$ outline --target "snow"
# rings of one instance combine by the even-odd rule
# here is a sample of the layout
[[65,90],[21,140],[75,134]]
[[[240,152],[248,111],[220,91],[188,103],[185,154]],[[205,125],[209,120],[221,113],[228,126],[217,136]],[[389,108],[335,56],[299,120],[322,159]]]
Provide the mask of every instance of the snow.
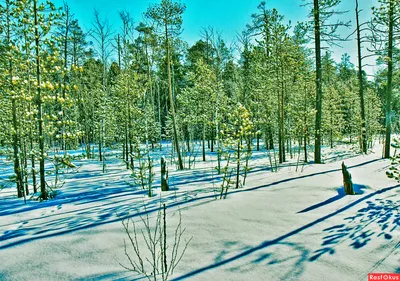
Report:
[[[198,154],[195,170],[175,171],[175,165],[169,166],[170,192],[160,192],[159,165],[155,165],[154,197],[148,198],[145,190],[128,185],[129,173],[119,159],[114,157],[116,151],[110,151],[107,161],[106,173],[102,174],[102,163],[95,160],[76,160],[72,162],[80,168],[76,171],[72,170],[62,176],[65,183],[55,199],[43,202],[29,200],[25,206],[23,200],[15,198],[15,188],[7,187],[0,191],[0,280],[139,280],[139,276],[122,268],[120,264],[129,265],[124,253],[124,241],[127,237],[121,223],[122,219],[130,217],[140,226],[140,215],[148,214],[153,221],[161,201],[166,203],[168,216],[168,233],[172,233],[178,222],[180,209],[185,230],[184,238],[193,237],[183,259],[170,280],[367,280],[368,272],[400,272],[400,188],[395,181],[386,177],[385,172],[391,162],[381,159],[381,145],[374,146],[376,151],[366,155],[355,155],[354,150],[344,145],[333,149],[323,148],[325,164],[300,164],[296,172],[297,155],[275,172],[270,172],[266,151],[254,152],[250,164],[253,169],[248,175],[245,188],[231,189],[226,200],[217,200],[221,178],[216,172],[216,153],[207,153],[207,162],[202,162]],[[358,191],[358,195],[346,197],[343,193],[340,161],[345,161]],[[12,163],[1,157],[0,180],[5,180],[12,172]],[[154,152],[152,156],[156,162],[164,152]]]

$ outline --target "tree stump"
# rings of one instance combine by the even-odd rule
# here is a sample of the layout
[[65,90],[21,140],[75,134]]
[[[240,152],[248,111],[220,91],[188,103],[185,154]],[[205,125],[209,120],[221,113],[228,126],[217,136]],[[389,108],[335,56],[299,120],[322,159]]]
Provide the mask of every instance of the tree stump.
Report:
[[347,195],[352,195],[356,194],[354,192],[352,180],[351,174],[349,172],[343,161],[342,163],[342,172],[343,178],[344,190]]
[[161,190],[164,191],[169,191],[168,178],[167,163],[164,156],[162,156],[161,159]]

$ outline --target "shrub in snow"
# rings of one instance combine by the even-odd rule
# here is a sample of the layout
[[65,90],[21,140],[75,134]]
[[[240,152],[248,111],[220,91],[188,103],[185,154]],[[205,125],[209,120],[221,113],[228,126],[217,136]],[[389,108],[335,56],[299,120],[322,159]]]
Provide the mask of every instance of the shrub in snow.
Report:
[[[131,266],[120,265],[124,268],[130,271],[135,272],[145,277],[149,280],[159,280],[166,281],[173,273],[178,264],[182,259],[189,244],[192,238],[185,240],[182,246],[182,238],[185,230],[182,226],[181,214],[179,211],[179,222],[174,232],[170,237],[173,241],[172,245],[167,243],[167,230],[166,207],[163,203],[163,207],[158,210],[155,225],[150,225],[149,214],[140,218],[143,225],[144,229],[139,232],[135,223],[131,218],[122,222],[123,226],[128,237],[133,253],[128,252],[126,241],[124,239],[124,252]],[[142,245],[137,241],[142,241]]]

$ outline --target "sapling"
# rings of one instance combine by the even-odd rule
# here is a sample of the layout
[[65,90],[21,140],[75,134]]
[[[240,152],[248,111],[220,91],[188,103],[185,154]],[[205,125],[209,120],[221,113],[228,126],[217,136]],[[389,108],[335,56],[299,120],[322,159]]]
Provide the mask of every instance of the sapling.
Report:
[[47,180],[46,182],[46,186],[54,193],[53,189],[58,189],[64,186],[65,182],[62,178],[61,176],[64,172],[61,170],[66,169],[67,169],[67,173],[69,169],[77,169],[77,166],[72,163],[71,160],[71,156],[67,154],[62,155],[59,155],[59,150],[55,148],[54,152],[54,156],[52,157],[47,157],[52,163],[54,167],[54,171],[51,170],[47,171],[48,175],[52,175],[53,173],[54,172],[54,184],[50,185],[49,185]]
[[150,157],[150,153],[148,150],[144,153],[141,151],[139,143],[137,143],[136,148],[136,152],[134,156],[136,158],[134,159],[138,161],[138,167],[134,170],[132,171],[132,175],[130,176],[134,179],[134,183],[141,186],[143,190],[147,189],[148,191],[148,196],[151,197],[152,195],[152,183],[154,179],[153,166],[153,162]]
[[[183,235],[186,229],[182,227],[182,220],[180,210],[179,213],[179,221],[174,232],[170,236],[173,240],[173,244],[168,244],[167,239],[168,235],[167,230],[167,222],[166,207],[164,203],[158,210],[154,227],[151,225],[149,215],[141,216],[140,219],[144,228],[139,232],[136,224],[132,219],[128,219],[122,222],[123,226],[128,238],[133,251],[133,255],[128,252],[126,241],[124,239],[124,252],[129,262],[130,266],[120,265],[127,270],[137,273],[151,281],[157,281],[158,280],[167,281],[174,271],[182,259],[192,238],[185,240],[182,246]],[[144,241],[147,249],[143,249],[137,241],[141,237]]]
[[[235,188],[239,188],[242,184],[240,180],[240,169],[243,165],[242,162],[243,154],[245,153],[248,155],[244,158],[247,158],[244,168],[247,176],[248,165],[248,161],[251,155],[251,148],[244,152],[242,140],[244,139],[251,143],[251,137],[253,133],[253,124],[250,118],[250,114],[244,106],[239,103],[235,106],[233,113],[228,113],[228,118],[226,123],[222,127],[220,133],[222,140],[223,146],[226,147],[225,158],[231,160],[233,157],[235,161],[235,179],[236,177]],[[231,173],[227,171],[229,168],[230,161],[226,161],[228,162],[222,170],[224,174],[222,188],[226,189],[225,183],[229,178],[229,183],[231,183],[230,177]]]
[[64,184],[64,183],[60,178],[60,171],[62,163],[60,158],[62,157],[58,155],[58,151],[57,150],[54,152],[54,156],[52,160],[54,168],[55,176],[54,184],[54,188],[58,188],[58,185],[60,181],[60,186],[61,188]]
[[245,166],[243,167],[244,169],[243,184],[244,186],[246,181],[247,175],[247,173],[252,169],[250,168],[249,167],[249,161],[252,155],[252,141],[250,136],[248,139],[247,137],[247,148],[245,152]]
[[231,178],[233,171],[234,170],[229,168],[231,155],[232,154],[226,153],[227,160],[226,164],[222,169],[223,176],[222,180],[223,180],[221,185],[220,198],[221,200],[224,196],[224,200],[226,198],[228,190],[231,184],[232,183]]

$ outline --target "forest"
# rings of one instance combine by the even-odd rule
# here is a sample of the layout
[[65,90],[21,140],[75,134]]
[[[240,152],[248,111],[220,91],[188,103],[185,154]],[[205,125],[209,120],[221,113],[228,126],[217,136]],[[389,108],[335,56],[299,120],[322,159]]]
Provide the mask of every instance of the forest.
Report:
[[[129,223],[121,219],[116,221],[132,245],[139,262],[133,262],[125,249],[132,271],[151,280],[169,280],[181,258],[194,255],[197,231],[189,229],[191,217],[180,212],[176,229],[169,231],[175,241],[171,247],[167,246],[166,210],[173,209],[180,194],[187,200],[188,192],[210,192],[211,198],[233,200],[232,210],[239,193],[269,183],[278,186],[310,171],[339,171],[332,180],[337,187],[343,185],[340,167],[342,160],[356,167],[377,160],[375,170],[366,169],[369,181],[351,165],[355,189],[348,194],[359,194],[359,188],[380,194],[399,179],[397,152],[400,146],[396,136],[399,130],[400,84],[400,0],[371,1],[372,17],[362,23],[361,0],[351,0],[355,17],[349,22],[339,0],[321,0],[299,1],[299,8],[309,11],[307,21],[291,23],[268,1],[260,2],[232,43],[224,39],[223,32],[210,26],[201,28],[197,42],[190,45],[182,38],[186,3],[172,0],[161,0],[149,5],[142,18],[134,18],[127,10],[118,11],[120,29],[115,27],[100,10],[89,11],[92,26],[83,28],[66,0],[60,8],[50,0],[3,0],[0,4],[0,165],[0,215],[17,222],[35,217],[23,213],[64,205],[64,197],[78,200],[104,200],[130,191],[141,192],[137,200],[146,211],[141,214],[134,203],[116,215],[126,218],[142,214],[137,224],[143,223],[150,236],[131,231]],[[390,235],[382,226],[382,234],[391,244],[399,229],[399,194],[395,192],[387,207],[376,208],[374,221],[395,219]],[[1,218],[0,249],[12,247],[22,237],[37,237],[39,233],[20,232],[10,235]],[[331,53],[345,42],[353,44],[358,56],[352,59],[346,51],[338,62]],[[138,251],[138,236],[144,235],[144,247],[150,251],[153,261],[145,260]],[[308,276],[294,270],[294,277],[282,277],[274,270],[270,280],[302,280]],[[326,201],[327,189],[313,197],[307,188],[302,203],[309,205],[306,200]],[[348,207],[362,199],[337,195],[345,204],[331,210]],[[199,274],[192,267],[183,265],[181,280]],[[156,218],[156,229],[152,238],[149,214],[153,207]],[[184,230],[181,223],[187,226],[193,237],[183,246]],[[220,280],[257,280],[244,275],[237,278],[221,275]],[[396,267],[396,254],[385,270],[399,273]],[[116,276],[100,278],[86,276],[84,280],[115,280]],[[371,57],[375,63],[375,73],[366,72]],[[91,191],[76,191],[68,197],[68,192],[81,185]],[[111,189],[114,180],[118,190],[102,193],[101,188]],[[284,211],[279,208],[268,211],[270,217]],[[40,280],[60,280],[44,274]],[[314,179],[322,186],[331,179]],[[152,269],[148,272],[142,264],[148,262]],[[210,280],[212,275],[206,275],[197,280]],[[63,227],[73,230],[76,226],[68,224]],[[280,196],[276,204],[286,204]],[[391,253],[398,253],[399,242]],[[4,280],[14,280],[8,274]],[[118,183],[115,175],[124,180]]]

